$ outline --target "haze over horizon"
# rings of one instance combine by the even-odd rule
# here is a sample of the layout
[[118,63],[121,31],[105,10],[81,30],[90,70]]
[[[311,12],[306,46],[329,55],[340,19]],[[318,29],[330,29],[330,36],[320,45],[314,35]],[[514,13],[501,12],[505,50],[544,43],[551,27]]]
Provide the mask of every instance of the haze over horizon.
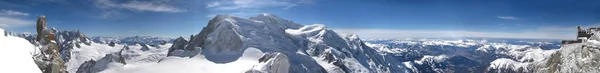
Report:
[[0,4],[0,28],[16,32],[35,33],[35,21],[38,16],[43,15],[47,16],[48,26],[63,30],[79,30],[88,36],[152,36],[171,37],[188,36],[200,32],[210,19],[217,14],[226,14],[246,18],[263,13],[270,13],[278,16],[304,25],[317,24],[323,24],[339,33],[346,34],[356,34],[363,38],[417,38],[462,37],[511,38],[546,39],[575,39],[576,26],[580,25],[587,27],[600,26],[600,1],[589,0],[575,1],[550,0],[538,1],[505,0],[491,1],[456,1],[434,0],[417,1],[409,0],[389,0],[367,1],[356,0],[346,1],[298,0],[171,0],[146,0],[142,1],[136,0],[123,1],[117,0],[29,0],[25,1],[19,0],[2,0]]

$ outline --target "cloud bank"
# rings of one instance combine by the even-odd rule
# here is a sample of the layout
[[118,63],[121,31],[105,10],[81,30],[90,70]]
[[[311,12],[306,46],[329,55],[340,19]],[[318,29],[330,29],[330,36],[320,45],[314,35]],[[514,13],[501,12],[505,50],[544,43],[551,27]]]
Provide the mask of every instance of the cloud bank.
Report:
[[6,10],[2,9],[1,11],[0,9],[0,15],[15,16],[28,16],[29,14],[30,13],[26,13],[12,10]]

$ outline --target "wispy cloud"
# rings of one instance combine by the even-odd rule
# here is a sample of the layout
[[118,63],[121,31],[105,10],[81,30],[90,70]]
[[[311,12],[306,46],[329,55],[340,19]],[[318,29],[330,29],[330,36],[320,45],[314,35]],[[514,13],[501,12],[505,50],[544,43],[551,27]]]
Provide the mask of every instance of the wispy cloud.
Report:
[[34,21],[30,20],[26,20],[17,18],[9,17],[0,17],[0,27],[6,28],[11,27],[16,27],[30,25],[34,23]]
[[130,1],[122,1],[102,0],[95,0],[93,4],[95,4],[93,5],[101,10],[102,10],[100,17],[101,18],[114,18],[119,17],[124,15],[121,10],[140,11],[157,12],[174,13],[183,12],[187,12],[187,10],[183,9],[180,8],[173,4],[171,3],[174,1],[168,0],[152,0],[136,1],[138,0]]
[[137,1],[121,2],[123,3],[116,2],[109,0],[96,0],[95,3],[96,6],[100,8],[107,9],[125,9],[141,11],[161,12],[172,12],[170,13],[179,12],[185,12],[188,10],[181,9],[174,6],[175,5],[168,4],[168,1],[159,1],[155,0],[143,1]]
[[228,14],[236,16],[246,17],[250,15],[255,15],[261,13],[266,13],[261,11],[264,11],[264,9],[268,9],[272,11],[275,10],[284,10],[291,9],[291,8],[306,4],[312,4],[314,0],[220,0],[216,1],[208,2],[205,4],[205,8],[206,8],[212,12],[216,12],[208,15],[208,17],[213,16],[217,14]]
[[[240,12],[235,12],[225,13],[232,16],[233,16],[245,18],[249,18],[249,17],[258,15],[259,14],[263,14],[258,12],[253,12],[239,11]],[[206,16],[208,18],[212,18],[216,16],[218,14],[210,14]]]
[[297,6],[297,4],[306,3],[309,1],[304,1],[300,0],[296,1],[292,0],[225,0],[223,1],[216,1],[206,4],[206,8],[210,8],[220,10],[228,10],[247,9],[263,8],[274,7],[279,7],[283,9],[288,9],[292,7]]
[[0,15],[4,15],[15,16],[27,16],[31,14],[27,13],[11,10],[6,10],[2,9],[1,11],[0,9]]
[[186,12],[187,10],[177,8],[173,6],[168,5],[159,3],[144,2],[136,1],[132,1],[134,2],[127,3],[120,5],[124,8],[126,8],[134,10],[145,11],[162,12]]
[[495,16],[500,19],[511,20],[517,20],[519,19],[513,16]]
[[5,28],[12,27],[16,27],[30,25],[34,23],[35,22],[31,20],[21,19],[25,16],[29,16],[31,14],[27,13],[13,10],[9,10],[1,9],[0,12],[0,27]]
[[561,33],[549,31],[533,31],[511,32],[494,32],[476,31],[472,31],[450,30],[405,30],[383,29],[332,29],[335,31],[339,33],[346,34],[356,34],[361,36],[361,38],[373,39],[380,38],[441,38],[464,37],[473,37],[496,38],[515,38],[536,39],[572,39],[575,37],[574,33]]

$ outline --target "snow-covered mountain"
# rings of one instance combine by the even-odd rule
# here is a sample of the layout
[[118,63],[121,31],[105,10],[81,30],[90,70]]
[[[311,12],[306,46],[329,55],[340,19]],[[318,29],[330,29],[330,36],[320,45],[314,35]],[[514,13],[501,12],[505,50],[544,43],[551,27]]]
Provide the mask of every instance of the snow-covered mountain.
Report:
[[[8,32],[2,33],[6,36],[17,36],[27,39],[33,47],[32,55],[35,62],[42,61],[39,68],[45,68],[46,64],[56,60],[44,60],[57,55],[62,61],[56,65],[64,65],[66,72],[77,73],[185,73],[193,72],[210,73],[237,73],[241,72],[252,73],[321,73],[325,72],[336,73],[437,73],[456,72],[460,73],[503,72],[591,72],[598,71],[599,65],[595,62],[600,61],[598,57],[599,36],[594,35],[582,42],[562,45],[558,40],[499,39],[478,38],[442,39],[378,39],[366,40],[360,39],[358,35],[346,34],[339,34],[322,24],[302,25],[271,14],[261,14],[254,17],[244,18],[226,15],[217,15],[198,33],[187,39],[182,37],[176,38],[168,38],[145,36],[121,37],[89,37],[77,30],[59,31],[55,29],[44,29],[44,40],[54,40],[49,43],[56,43],[58,54],[51,54],[53,45],[43,44],[49,42],[41,41],[33,34],[17,34]],[[594,30],[588,30],[594,34],[599,34]]]
[[[307,73],[320,72],[402,72],[404,69],[399,61],[398,62],[391,56],[387,57],[379,54],[373,49],[367,46],[355,35],[340,35],[320,24],[306,25],[301,25],[288,20],[283,19],[271,14],[263,14],[247,19],[226,15],[218,15],[210,21],[208,25],[198,34],[192,37],[188,43],[174,44],[172,45],[187,46],[183,48],[179,47],[172,47],[173,51],[168,54],[181,54],[173,57],[196,58],[201,57],[211,62],[227,64],[240,61],[248,49],[257,49],[262,52],[280,53],[289,59],[289,72]],[[249,72],[256,72],[253,69]],[[243,69],[241,72],[248,71]],[[184,42],[187,40],[180,39]],[[253,64],[259,64],[258,62]]]

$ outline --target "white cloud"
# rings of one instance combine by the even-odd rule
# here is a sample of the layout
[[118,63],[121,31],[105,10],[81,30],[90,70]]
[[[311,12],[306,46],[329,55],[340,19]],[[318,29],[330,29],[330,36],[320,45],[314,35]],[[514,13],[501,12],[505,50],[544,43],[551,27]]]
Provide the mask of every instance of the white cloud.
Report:
[[168,1],[159,1],[155,0],[145,1],[131,1],[127,2],[119,3],[109,0],[96,0],[94,4],[95,4],[96,7],[103,9],[109,9],[107,10],[116,9],[124,9],[140,11],[162,12],[167,12],[171,13],[180,12],[185,12],[188,10],[182,9],[181,9],[171,4],[170,5]]
[[[229,15],[243,18],[247,18],[261,14],[263,13],[253,12],[249,12],[241,11],[239,12],[226,13]],[[218,14],[211,14],[207,15],[207,18],[212,18],[216,16]]]
[[311,2],[312,1],[302,0],[226,0],[222,1],[217,1],[206,4],[206,8],[209,8],[219,10],[229,10],[248,9],[255,9],[262,8],[275,7],[279,7],[283,9],[288,9],[298,5],[298,4],[307,3]]
[[356,34],[360,36],[362,38],[370,39],[383,38],[415,38],[440,38],[463,37],[474,37],[497,38],[515,38],[536,39],[574,39],[575,35],[575,33],[565,33],[549,31],[533,31],[511,32],[493,32],[475,31],[471,31],[449,30],[404,30],[382,29],[332,29],[335,31],[342,34]]
[[13,27],[25,26],[27,25],[34,24],[34,21],[30,20],[26,20],[21,18],[24,16],[28,16],[31,14],[27,13],[18,11],[10,10],[1,9],[0,12],[0,27],[4,28]]
[[4,15],[17,16],[26,16],[30,15],[30,14],[23,12],[16,11],[12,10],[6,10],[2,9],[1,11],[0,9],[0,15]]
[[519,19],[513,16],[495,16],[500,19],[511,20],[517,20]]
[[21,19],[17,18],[7,17],[0,17],[0,27],[6,28],[9,27],[13,27],[24,26],[34,24],[34,21]]
[[218,14],[227,14],[244,18],[254,16],[263,13],[269,13],[264,11],[264,9],[268,9],[272,12],[277,10],[278,8],[282,10],[285,10],[302,5],[308,4],[312,4],[314,0],[216,0],[218,1],[207,2],[205,8],[212,12],[206,16],[210,18],[211,18]]
[[121,5],[122,7],[127,8],[134,10],[145,11],[162,12],[186,12],[187,10],[180,9],[173,6],[168,5],[164,4],[157,3],[143,2],[138,1],[134,1],[129,3],[123,4]]
[[215,6],[220,6],[222,4],[219,2],[214,2],[207,4],[206,8],[217,7]]

